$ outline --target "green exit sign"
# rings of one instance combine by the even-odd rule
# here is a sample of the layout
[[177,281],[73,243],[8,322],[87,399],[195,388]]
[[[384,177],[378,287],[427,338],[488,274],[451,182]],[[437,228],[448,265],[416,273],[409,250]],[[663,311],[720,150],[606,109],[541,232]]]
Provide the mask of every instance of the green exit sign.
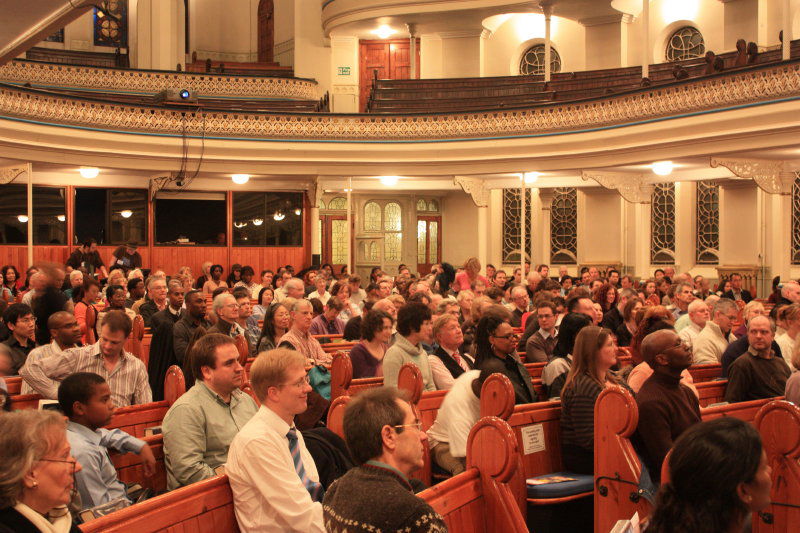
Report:
[[338,67],[338,75],[343,76],[349,76],[351,73],[351,67],[349,66],[342,66]]

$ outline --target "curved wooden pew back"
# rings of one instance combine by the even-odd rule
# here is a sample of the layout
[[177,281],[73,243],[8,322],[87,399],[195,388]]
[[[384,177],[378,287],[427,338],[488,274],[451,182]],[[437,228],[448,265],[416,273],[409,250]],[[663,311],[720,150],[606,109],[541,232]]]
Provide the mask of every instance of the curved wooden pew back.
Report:
[[143,472],[141,457],[137,454],[133,453],[121,454],[114,452],[110,452],[109,455],[118,474],[119,480],[127,484],[138,483],[143,487],[149,488],[157,494],[166,492],[167,488],[167,479],[163,448],[163,435],[155,435],[142,438],[150,447],[156,459],[156,474],[152,477],[146,477]]
[[151,403],[121,407],[115,411],[110,423],[105,427],[109,429],[118,428],[138,438],[144,437],[145,429],[161,425],[169,408],[185,391],[185,381],[182,371],[174,364],[168,370],[165,380],[165,400]]
[[699,383],[695,385],[699,395],[699,402],[701,407],[706,407],[712,404],[723,402],[725,401],[725,391],[727,384],[727,380],[719,380],[715,381],[710,381]]
[[721,364],[717,363],[718,364],[697,365],[691,366],[688,370],[691,375],[694,382],[696,384],[712,381],[721,377],[722,373]]
[[353,395],[362,390],[383,385],[383,377],[378,377],[353,379],[352,363],[348,352],[342,351],[338,351],[333,354],[330,371],[331,373],[331,401],[340,396],[347,395]]

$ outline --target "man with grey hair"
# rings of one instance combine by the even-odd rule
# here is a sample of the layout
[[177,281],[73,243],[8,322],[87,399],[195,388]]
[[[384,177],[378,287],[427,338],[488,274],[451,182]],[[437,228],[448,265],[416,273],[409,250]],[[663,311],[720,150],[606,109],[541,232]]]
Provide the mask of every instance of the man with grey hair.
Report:
[[694,364],[713,364],[720,363],[722,355],[729,343],[735,341],[735,337],[731,333],[732,326],[738,317],[738,310],[736,305],[731,299],[721,298],[713,308],[711,320],[707,321],[705,327],[697,336],[693,343]]
[[693,349],[695,339],[704,328],[709,318],[710,314],[709,306],[702,300],[697,299],[689,303],[687,316],[688,324],[679,330],[676,322],[676,330],[679,331],[679,337],[686,345]]
[[234,338],[245,333],[244,329],[237,323],[239,316],[239,305],[234,296],[230,293],[221,293],[214,298],[212,305],[213,312],[217,317],[217,323],[209,329],[207,333],[219,333]]
[[167,299],[167,284],[165,278],[158,276],[152,275],[146,280],[147,295],[146,300],[138,309],[137,313],[141,315],[144,321],[145,327],[152,327],[152,318],[157,312],[165,310],[168,304]]
[[304,355],[309,364],[314,365],[319,365],[330,364],[332,359],[331,354],[325,353],[320,344],[309,332],[313,318],[313,308],[309,300],[297,299],[291,307],[291,315],[292,319],[291,328],[278,340],[278,346],[293,349]]
[[275,296],[278,301],[282,301],[287,298],[298,299],[304,298],[305,294],[304,283],[298,278],[290,278],[284,282],[280,297],[277,293],[280,291],[276,291]]
[[691,284],[687,282],[679,282],[675,288],[672,303],[668,308],[676,320],[688,313],[688,306],[694,299],[693,288]]
[[783,396],[785,391],[786,382],[791,372],[783,357],[775,354],[772,348],[772,342],[775,336],[776,326],[768,317],[758,315],[751,318],[748,324],[747,330],[748,350],[729,365],[728,372],[728,383],[725,393],[725,400],[731,403]]
[[[529,299],[528,292],[524,286],[514,286],[511,291],[511,301],[513,306],[511,322],[512,327],[521,327],[522,320],[522,316],[529,311]],[[536,274],[535,272],[531,274]]]
[[789,305],[793,303],[800,303],[800,284],[794,281],[790,281],[785,283],[784,283],[781,289],[781,297],[777,303],[782,304]]
[[528,273],[527,278],[527,288],[529,299],[532,300],[534,296],[537,291],[542,280],[542,276],[534,270]]

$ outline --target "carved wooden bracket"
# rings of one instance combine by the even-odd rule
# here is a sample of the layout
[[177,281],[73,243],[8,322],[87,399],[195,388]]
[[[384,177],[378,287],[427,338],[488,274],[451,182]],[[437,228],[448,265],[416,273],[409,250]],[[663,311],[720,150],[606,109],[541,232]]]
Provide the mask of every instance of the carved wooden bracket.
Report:
[[595,181],[606,189],[617,190],[622,197],[628,202],[646,204],[651,203],[652,194],[654,190],[654,186],[646,182],[645,174],[593,171],[582,171],[582,178],[585,182],[591,179]]
[[306,192],[311,208],[315,208],[319,207],[319,202],[323,194],[323,189],[320,178],[316,177],[310,185]]
[[490,193],[483,180],[459,176],[454,176],[454,183],[462,188],[463,191],[471,195],[473,201],[477,207],[488,207]]
[[710,157],[710,167],[715,168],[721,166],[728,169],[740,178],[753,180],[764,191],[771,194],[790,195],[796,175],[789,167],[789,162],[778,160],[755,159],[749,158],[732,158]]
[[26,166],[10,166],[8,167],[0,167],[0,185],[7,184],[12,182],[22,174],[26,172]]

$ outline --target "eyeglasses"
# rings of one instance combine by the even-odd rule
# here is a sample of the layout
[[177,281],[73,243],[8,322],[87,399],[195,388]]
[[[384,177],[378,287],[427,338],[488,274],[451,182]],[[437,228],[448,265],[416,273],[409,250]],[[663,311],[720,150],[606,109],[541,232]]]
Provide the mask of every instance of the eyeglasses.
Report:
[[76,469],[78,461],[73,456],[68,459],[55,459],[43,458],[38,461],[46,462],[68,463],[72,465],[72,475],[74,476]]
[[417,421],[416,423],[397,425],[391,426],[396,429],[400,428],[411,427],[415,428],[418,431],[422,431],[422,425],[421,421]]
[[519,338],[520,334],[515,333],[511,333],[506,335],[501,336],[497,335],[491,335],[492,337],[505,339],[508,340],[514,338]]
[[288,384],[284,384],[284,386],[291,386],[299,389],[304,387],[305,386],[310,384],[310,379],[308,375],[306,375],[301,379],[296,382]]

